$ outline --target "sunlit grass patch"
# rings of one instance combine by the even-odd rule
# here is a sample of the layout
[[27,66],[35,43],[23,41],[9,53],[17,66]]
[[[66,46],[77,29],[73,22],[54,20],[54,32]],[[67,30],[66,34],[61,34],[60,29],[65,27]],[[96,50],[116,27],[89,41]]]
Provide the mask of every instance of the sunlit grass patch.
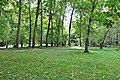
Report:
[[91,49],[89,54],[83,53],[83,50],[76,49],[60,48],[52,48],[46,49],[48,48],[45,48],[41,49],[31,49],[13,50],[0,50],[0,79],[3,80],[34,80],[32,79],[39,80],[119,80],[120,78],[120,51],[117,51],[113,49],[106,49],[102,50],[98,49]]

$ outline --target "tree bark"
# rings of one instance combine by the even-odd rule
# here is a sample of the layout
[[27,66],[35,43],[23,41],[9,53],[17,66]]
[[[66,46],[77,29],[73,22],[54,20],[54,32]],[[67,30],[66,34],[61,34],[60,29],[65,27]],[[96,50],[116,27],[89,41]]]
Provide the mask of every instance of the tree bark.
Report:
[[31,5],[29,0],[29,47],[31,47],[31,34],[32,32],[31,21],[32,23],[31,18]]
[[80,38],[79,39],[80,43],[80,47],[82,47],[82,42],[81,35],[81,31],[80,34]]
[[39,7],[41,0],[38,0],[36,12],[36,16],[34,29],[33,38],[32,44],[32,48],[35,48],[35,43],[36,33],[37,23],[38,19]]
[[21,40],[21,48],[23,48],[23,40]]
[[69,38],[68,45],[71,46],[71,41],[70,39],[71,35],[70,37],[71,32],[71,28],[72,20],[74,11],[74,7],[72,10],[70,21],[69,28]]
[[119,35],[117,33],[116,38],[117,36],[116,45],[118,46],[119,45],[118,41],[119,43]]
[[48,47],[48,38],[50,29],[51,17],[51,11],[50,9],[49,18],[48,27],[47,31],[46,40],[46,47]]
[[53,21],[51,16],[51,46],[53,46]]
[[[60,40],[60,26],[61,26],[60,17],[62,16],[60,15],[60,17],[58,16],[59,18],[56,19],[57,23],[56,24],[57,25],[57,46],[59,46],[59,40]],[[61,14],[61,13],[60,13]]]
[[89,43],[90,33],[90,28],[92,20],[92,17],[90,17],[89,22],[87,35],[85,45],[85,51],[83,52],[89,52],[88,45],[89,47]]
[[[51,17],[51,44],[52,48],[54,43],[53,41],[53,38],[54,34],[53,29],[54,25],[53,20],[53,16],[55,12],[55,8],[53,8],[53,13]],[[53,5],[56,5],[56,0],[53,0]]]
[[50,8],[49,11],[50,9],[49,16],[48,27],[47,31],[46,40],[46,47],[48,47],[48,39],[49,35],[50,27],[52,16],[51,12],[52,6],[52,0],[50,2],[50,6],[49,4]]
[[6,48],[8,48],[9,42],[7,39],[6,44]]
[[110,29],[110,27],[106,32],[103,39],[102,43],[100,43],[100,49],[103,49],[103,45],[107,35]]
[[21,21],[21,0],[19,0],[19,8],[18,21],[18,26],[17,30],[16,43],[16,48],[19,48],[19,39],[20,33]]
[[57,48],[59,45],[59,40],[60,30],[60,26],[58,26],[57,37]]
[[[89,21],[88,28],[87,35],[85,43],[85,51],[83,52],[88,53],[89,52],[89,48],[88,50],[89,44],[90,32],[90,28],[92,21],[92,16],[90,16]],[[91,11],[91,15],[93,13],[98,1],[99,0],[93,0],[95,1],[91,3],[93,3]]]
[[42,19],[43,21],[43,15],[42,10],[43,12],[42,7],[42,2],[41,4],[41,23],[40,36],[40,45],[42,48],[42,28],[43,24],[42,26],[43,22]]
[[64,10],[62,18],[62,46],[64,46],[64,35],[63,37],[64,29],[63,31],[64,27],[64,22],[65,16],[65,12],[67,5],[67,0],[65,0],[64,9],[62,10]]
[[[82,28],[81,28],[82,24],[81,25],[82,15],[80,16],[80,37],[79,37],[79,41],[80,41],[80,48],[82,46],[82,39],[81,39],[82,38]],[[81,13],[82,14],[82,13]]]

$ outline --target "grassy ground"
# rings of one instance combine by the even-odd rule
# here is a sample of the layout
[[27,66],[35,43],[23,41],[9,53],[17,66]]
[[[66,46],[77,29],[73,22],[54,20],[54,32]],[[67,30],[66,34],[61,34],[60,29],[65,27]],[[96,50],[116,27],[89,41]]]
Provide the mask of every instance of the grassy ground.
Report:
[[94,48],[90,50],[92,51],[88,54],[83,53],[83,50],[68,48],[50,48],[48,49],[32,49],[8,50],[0,50],[0,80],[120,80],[120,51],[115,51],[115,49],[106,49],[102,50]]

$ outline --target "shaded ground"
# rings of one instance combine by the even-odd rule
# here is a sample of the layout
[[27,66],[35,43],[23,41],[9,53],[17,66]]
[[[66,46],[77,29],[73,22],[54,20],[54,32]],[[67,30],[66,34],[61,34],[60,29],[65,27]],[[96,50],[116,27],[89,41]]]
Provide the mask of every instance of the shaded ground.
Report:
[[91,51],[89,54],[83,53],[83,50],[78,48],[72,47],[74,48],[62,48],[58,47],[60,48],[51,48],[33,49],[23,49],[15,50],[17,49],[4,50],[0,50],[0,80],[119,80],[120,78],[120,51],[116,51],[115,49],[109,49],[107,48],[103,50],[101,50],[97,48],[93,48],[89,51]]

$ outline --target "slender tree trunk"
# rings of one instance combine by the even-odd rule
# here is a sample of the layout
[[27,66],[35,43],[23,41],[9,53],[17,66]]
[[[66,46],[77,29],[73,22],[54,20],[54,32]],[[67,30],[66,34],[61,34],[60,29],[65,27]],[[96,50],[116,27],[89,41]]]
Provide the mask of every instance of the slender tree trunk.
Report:
[[63,37],[64,29],[63,31],[64,27],[64,19],[63,17],[62,24],[62,46],[64,46],[64,35]]
[[64,27],[64,19],[63,17],[62,26],[62,46],[64,46],[64,35],[63,37],[64,29],[63,31]]
[[[89,21],[88,28],[87,35],[85,43],[85,51],[83,52],[88,53],[89,52],[89,48],[88,50],[89,44],[90,33],[90,29],[92,21],[92,16],[90,16]],[[93,13],[98,1],[99,0],[93,0],[95,1],[91,3],[93,3],[91,13]]]
[[[59,46],[60,33],[60,24],[61,26],[60,18],[57,18],[59,19],[55,19],[57,20],[57,25],[56,23],[57,27],[57,46]],[[59,16],[58,15],[58,17],[59,17]]]
[[69,38],[68,45],[71,46],[71,41],[70,39],[71,35],[70,37],[71,32],[71,28],[72,20],[74,11],[74,7],[72,10],[70,21],[69,28]]
[[[53,8],[53,13],[51,17],[51,45],[52,47],[54,43],[53,42],[53,38],[54,34],[53,30],[54,24],[53,20],[53,16],[55,12],[55,8]],[[56,3],[56,0],[53,0],[53,4],[55,7]]]
[[112,33],[113,32],[109,31],[109,47],[112,47]]
[[49,15],[49,19],[47,32],[46,39],[46,47],[48,47],[48,39],[49,35],[50,27],[52,16],[51,12],[52,6],[52,0],[50,2],[50,6],[49,4],[50,8],[49,11],[50,9]]
[[11,30],[10,34],[12,35],[12,33],[14,30],[13,29],[14,23],[12,15],[10,15],[11,17]]
[[31,5],[29,0],[29,47],[31,47],[31,34],[32,32],[31,21],[32,23],[31,18]]
[[102,43],[100,43],[100,49],[103,49],[103,45],[107,35],[110,29],[110,27],[106,32],[103,39]]
[[117,33],[116,38],[117,36],[116,45],[118,46],[119,45],[118,41],[119,43],[119,35]]
[[50,29],[51,17],[51,11],[50,9],[49,18],[48,27],[47,31],[46,40],[46,47],[48,47],[48,38]]
[[35,23],[33,36],[32,47],[33,49],[35,47],[35,43],[36,33],[37,24],[39,11],[39,7],[41,0],[38,0],[38,3],[36,11],[36,16]]
[[87,35],[85,45],[85,51],[83,52],[89,52],[88,45],[89,47],[89,43],[90,33],[90,28],[92,20],[92,17],[90,17],[89,22]]
[[80,39],[79,37],[80,45],[81,48],[82,44],[82,40],[81,37],[82,39],[81,35],[82,37],[81,30],[81,26],[80,29]]
[[19,0],[19,9],[18,22],[18,26],[17,30],[16,43],[16,48],[19,48],[19,41],[20,31],[21,21],[20,23],[21,19],[21,0]]
[[63,31],[64,27],[64,22],[65,16],[65,12],[67,5],[66,6],[67,2],[66,0],[65,0],[64,9],[63,8],[64,11],[62,19],[62,46],[64,46],[64,35],[63,37],[64,29]]
[[23,40],[21,40],[21,48],[23,48]]
[[53,46],[53,21],[51,16],[51,46]]
[[82,27],[81,29],[82,23],[81,25],[82,18],[82,14],[80,17],[80,37],[79,38],[80,42],[80,46],[82,46],[82,38],[81,40],[82,36]]
[[57,46],[59,46],[59,35],[60,29],[58,24],[57,36]]
[[43,15],[42,10],[43,12],[42,7],[42,2],[41,4],[41,23],[40,36],[40,45],[42,48],[42,28],[43,20],[42,22],[43,18]]
[[9,42],[7,39],[6,44],[6,48],[8,48]]

